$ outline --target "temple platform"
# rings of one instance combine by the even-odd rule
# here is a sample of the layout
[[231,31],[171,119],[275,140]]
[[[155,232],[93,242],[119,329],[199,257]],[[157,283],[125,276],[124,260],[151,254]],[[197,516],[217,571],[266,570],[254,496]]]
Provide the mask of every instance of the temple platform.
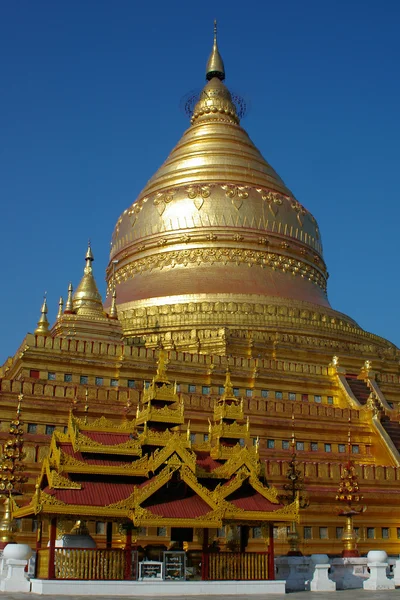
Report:
[[97,597],[104,596],[113,596],[118,597],[129,596],[134,598],[153,597],[179,597],[184,598],[192,596],[236,596],[242,598],[250,596],[263,596],[271,594],[285,594],[285,581],[209,581],[187,582],[167,582],[163,581],[157,582],[143,581],[113,581],[55,580],[31,579],[31,592],[36,594],[56,596],[93,596]]

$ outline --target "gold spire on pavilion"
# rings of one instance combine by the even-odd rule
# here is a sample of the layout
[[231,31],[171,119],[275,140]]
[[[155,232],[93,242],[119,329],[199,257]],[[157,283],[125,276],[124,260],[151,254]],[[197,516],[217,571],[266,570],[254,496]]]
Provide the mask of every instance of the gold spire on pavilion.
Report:
[[210,80],[215,77],[216,77],[222,81],[225,79],[225,73],[224,64],[221,56],[219,52],[217,41],[217,22],[218,21],[214,20],[214,39],[212,51],[208,60],[206,68],[206,79]]
[[234,395],[230,374],[229,364],[226,369],[225,380],[225,386],[224,393],[216,400],[214,408],[214,423],[209,422],[209,429],[211,449],[211,455],[215,458],[227,458],[235,452],[240,452],[243,445],[247,447],[250,437],[250,428],[249,417],[245,421],[244,413],[243,400]]
[[41,315],[39,320],[37,324],[37,328],[35,330],[35,334],[48,335],[49,335],[49,322],[47,316],[48,310],[47,303],[46,294],[45,294],[43,302],[41,309]]
[[98,313],[103,314],[103,308],[102,299],[97,287],[93,273],[92,264],[94,258],[90,242],[89,241],[85,259],[86,263],[83,277],[77,288],[73,297],[73,308],[76,314],[92,315]]
[[184,405],[183,398],[178,396],[177,392],[176,383],[171,383],[166,374],[167,354],[163,347],[160,346],[157,363],[157,371],[150,384],[143,394],[143,404],[138,404],[136,418],[136,423],[140,425],[143,424],[146,428],[156,423],[163,428],[173,427],[183,424],[184,420]]

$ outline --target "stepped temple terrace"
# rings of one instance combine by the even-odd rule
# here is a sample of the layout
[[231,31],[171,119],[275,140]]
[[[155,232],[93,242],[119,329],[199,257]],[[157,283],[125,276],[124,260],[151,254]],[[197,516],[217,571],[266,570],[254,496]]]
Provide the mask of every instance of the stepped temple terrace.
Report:
[[353,319],[332,309],[327,296],[327,274],[318,222],[285,185],[240,125],[245,104],[225,87],[225,70],[215,34],[203,90],[188,100],[189,128],[134,202],[122,212],[113,232],[109,265],[106,270],[107,294],[104,304],[94,276],[94,248],[89,244],[82,266],[83,274],[77,289],[66,281],[67,297],[60,299],[54,324],[48,321],[48,301],[45,297],[36,329],[25,336],[18,350],[0,369],[1,430],[0,490],[4,511],[0,516],[0,543],[28,544],[35,553],[32,576],[43,581],[62,580],[176,581],[201,582],[235,581],[272,583],[277,574],[277,557],[304,557],[314,554],[353,559],[383,548],[391,555],[400,553],[400,350],[392,343],[360,328]]

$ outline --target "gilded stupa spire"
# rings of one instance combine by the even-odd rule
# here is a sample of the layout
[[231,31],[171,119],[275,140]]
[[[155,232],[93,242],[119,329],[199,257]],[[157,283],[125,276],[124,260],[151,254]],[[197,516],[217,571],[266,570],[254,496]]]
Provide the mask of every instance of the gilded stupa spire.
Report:
[[113,288],[112,295],[112,300],[109,315],[110,318],[117,319],[118,317],[116,298],[117,297],[116,290],[115,270],[116,264],[119,261],[113,261],[113,271],[112,290]]
[[61,295],[59,301],[58,305],[59,309],[58,307],[57,320],[58,320],[62,317],[63,313],[63,307],[64,303],[63,298]]
[[212,51],[208,60],[206,68],[206,79],[209,81],[215,77],[216,77],[222,81],[225,79],[225,73],[224,64],[221,56],[219,52],[217,41],[217,22],[218,21],[214,20],[214,38]]
[[225,75],[224,63],[219,52],[217,41],[217,24],[214,20],[214,37],[213,48],[207,63],[206,70],[206,75],[207,83],[200,94],[198,102],[194,107],[191,119],[192,125],[202,122],[207,122],[211,121],[221,123],[239,124],[240,120],[236,108],[229,91],[223,82]]
[[115,285],[112,294],[112,299],[109,316],[114,319],[118,318],[117,308],[116,299],[116,290]]
[[69,283],[68,290],[67,299],[65,307],[65,313],[73,313],[73,288],[72,283]]
[[103,314],[103,308],[102,299],[97,287],[93,273],[92,264],[94,258],[90,242],[89,241],[85,259],[86,264],[84,270],[84,274],[80,283],[79,284],[73,297],[73,309],[75,313],[89,316],[96,314]]
[[41,315],[39,320],[37,324],[37,328],[35,330],[35,334],[48,335],[49,333],[49,322],[47,318],[47,314],[48,312],[46,294],[45,294],[43,302],[41,309]]

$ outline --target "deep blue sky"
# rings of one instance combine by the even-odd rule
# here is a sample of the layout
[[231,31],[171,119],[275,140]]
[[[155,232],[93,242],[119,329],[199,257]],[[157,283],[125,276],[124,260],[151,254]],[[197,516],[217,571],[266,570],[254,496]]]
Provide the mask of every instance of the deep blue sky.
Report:
[[34,331],[44,290],[48,292],[50,318],[53,322],[60,294],[65,295],[69,280],[80,282],[87,239],[92,238],[97,279],[102,292],[111,235],[116,219],[137,195],[186,129],[188,120],[178,107],[183,94],[204,84],[204,68],[212,43],[213,18],[219,20],[219,43],[227,73],[227,85],[251,99],[251,109],[243,124],[256,144],[298,198],[317,217],[323,237],[325,259],[330,272],[328,292],[332,306],[356,319],[363,327],[400,345],[399,300],[399,238],[400,76],[399,0],[288,0],[284,2],[238,1],[212,3],[118,0],[21,0],[0,3],[0,187],[2,212],[0,244],[2,260],[1,329],[0,360],[15,352],[27,331]]

